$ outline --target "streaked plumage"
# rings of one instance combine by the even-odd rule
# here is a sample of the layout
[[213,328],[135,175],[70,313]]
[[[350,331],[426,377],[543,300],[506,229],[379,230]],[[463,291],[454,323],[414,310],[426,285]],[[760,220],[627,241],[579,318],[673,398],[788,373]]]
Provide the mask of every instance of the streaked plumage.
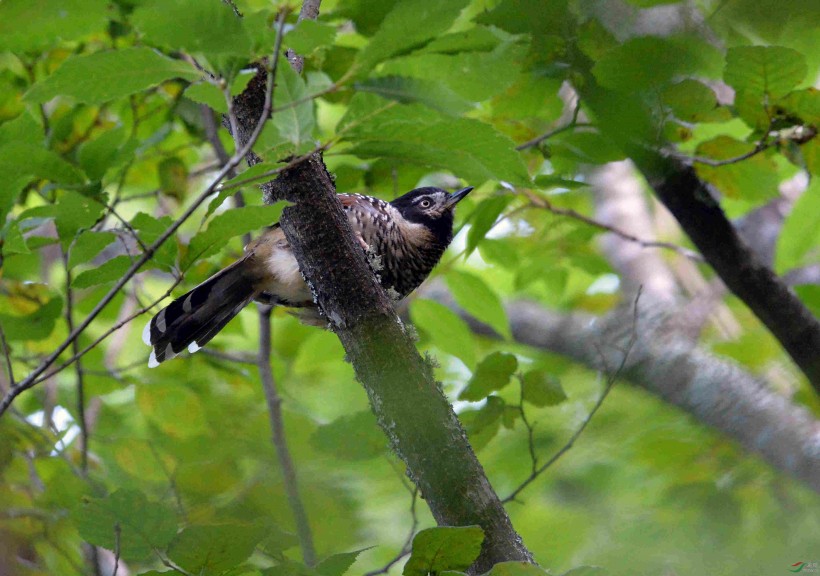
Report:
[[[194,352],[209,341],[242,309],[254,300],[301,309],[305,319],[314,322],[319,318],[311,292],[301,276],[297,262],[279,225],[275,224],[247,246],[243,257],[171,303],[154,317],[145,328],[142,339],[153,348],[148,366],[155,366],[185,349]],[[340,194],[339,198],[362,248],[366,250],[382,285],[393,296],[403,298],[419,286],[434,268],[452,239],[454,206],[473,189],[466,188],[452,195],[438,188],[427,187],[416,189],[389,203],[374,197],[355,194]]]

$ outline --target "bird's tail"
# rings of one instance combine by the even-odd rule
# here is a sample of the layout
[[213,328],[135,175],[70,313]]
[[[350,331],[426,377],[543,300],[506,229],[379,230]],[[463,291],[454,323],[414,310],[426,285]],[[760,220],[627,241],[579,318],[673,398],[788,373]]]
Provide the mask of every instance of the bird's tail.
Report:
[[173,357],[186,348],[191,352],[195,352],[213,338],[223,327],[258,295],[253,276],[249,272],[244,259],[225,268],[170,304],[153,317],[143,330],[143,341],[153,349],[149,358],[149,367],[154,367]]

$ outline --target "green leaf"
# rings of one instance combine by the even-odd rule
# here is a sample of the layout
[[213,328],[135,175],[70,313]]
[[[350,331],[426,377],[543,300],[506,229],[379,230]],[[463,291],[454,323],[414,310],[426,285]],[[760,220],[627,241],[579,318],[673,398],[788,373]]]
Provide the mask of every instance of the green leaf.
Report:
[[215,85],[203,80],[188,86],[185,90],[184,95],[195,102],[206,105],[216,112],[223,114],[228,113],[228,107],[223,92]]
[[804,56],[793,49],[777,46],[743,46],[728,49],[723,79],[739,93],[753,94],[761,100],[765,94],[770,99],[775,99],[785,95],[804,80],[807,73],[807,64]]
[[820,183],[817,177],[813,177],[809,186],[796,201],[790,213],[786,218],[777,242],[775,261],[775,269],[778,274],[782,274],[795,267],[813,262],[817,262],[820,257]]
[[798,296],[815,317],[820,318],[820,286],[816,285],[799,285],[794,287],[794,289]]
[[124,127],[117,127],[101,134],[93,140],[83,143],[78,150],[78,161],[85,172],[91,180],[101,180],[108,168],[114,164],[119,154],[121,145],[125,142],[126,133]]
[[3,0],[0,4],[0,51],[29,52],[45,49],[61,41],[71,41],[93,33],[104,31],[108,20],[108,2],[104,0],[39,0],[35,2],[28,0]]
[[71,191],[66,191],[55,206],[53,212],[58,233],[64,247],[68,246],[78,232],[91,226],[97,221],[103,209],[102,205],[94,200],[77,192]]
[[135,490],[121,489],[104,498],[88,498],[75,514],[75,521],[81,536],[90,543],[113,551],[117,547],[116,526],[119,525],[119,549],[121,557],[127,561],[140,561],[152,554],[155,548],[163,549],[170,543],[176,533],[177,525],[176,515],[171,507],[163,503],[148,501],[144,494]]
[[495,195],[482,201],[478,206],[475,211],[470,222],[470,228],[468,232],[467,243],[465,255],[469,256],[486,236],[496,222],[503,211],[512,200],[512,196],[506,195]]
[[537,38],[553,34],[562,34],[566,32],[567,20],[567,0],[554,0],[547,2],[540,0],[502,0],[491,10],[479,15],[475,20],[480,23],[492,25],[513,33],[528,33]]
[[701,72],[701,68],[709,58],[719,59],[720,55],[714,50],[697,43],[692,38],[666,39],[654,36],[645,36],[631,39],[607,52],[595,64],[592,71],[602,86],[627,93],[640,92],[666,83],[676,76],[697,72]]
[[361,92],[368,92],[403,103],[410,103],[417,102],[449,115],[458,115],[470,109],[471,104],[457,95],[445,85],[430,80],[399,76],[386,76],[375,78],[368,78],[355,84],[355,88]]
[[276,566],[266,569],[262,571],[263,576],[320,576],[316,570],[301,563],[283,557]]
[[[271,176],[267,176],[263,179],[261,179],[264,174],[275,170],[281,166],[274,163],[261,162],[248,168],[233,178],[225,182],[226,186],[241,183],[249,185],[258,184],[264,181],[264,179],[271,180],[275,178],[275,175]],[[229,190],[222,199],[235,192],[235,190]],[[221,190],[219,196],[223,196]],[[214,208],[219,207],[218,203]],[[253,179],[258,179],[255,183]]]
[[316,567],[316,571],[322,576],[342,576],[347,573],[349,569],[355,562],[360,553],[371,548],[366,548],[355,551],[335,554],[321,561]]
[[304,56],[312,53],[316,48],[333,44],[336,35],[336,31],[335,27],[309,19],[305,19],[298,22],[296,26],[285,35],[284,44],[295,51],[296,53]]
[[681,0],[625,0],[630,4],[639,8],[650,8],[656,6],[662,5],[673,4],[677,3]]
[[470,273],[459,271],[451,271],[446,276],[447,283],[458,305],[472,316],[490,326],[496,332],[506,338],[512,338],[506,313],[499,297],[480,277]]
[[[143,244],[147,246],[151,245],[164,233],[166,229],[172,225],[173,220],[169,215],[158,219],[139,211],[132,219],[130,223],[131,227],[137,232]],[[158,248],[153,257],[151,263],[167,269],[171,269],[175,266],[178,249],[177,243],[172,238],[165,241],[160,248]]]
[[134,262],[129,255],[119,255],[94,268],[84,271],[76,276],[72,282],[72,287],[80,289],[119,280]]
[[[207,105],[215,111],[221,113],[226,114],[228,109],[224,94],[216,85],[203,79],[188,86],[184,93],[186,97],[196,102]],[[247,85],[254,76],[255,72],[242,71],[232,80],[230,92],[234,96],[243,92]]]
[[561,157],[569,158],[573,163],[603,164],[624,159],[626,155],[607,138],[599,133],[587,132],[567,132],[557,136],[551,141],[550,150],[554,163],[560,162]]
[[375,417],[369,409],[351,414],[345,415],[327,424],[319,426],[311,438],[312,445],[317,449],[327,454],[331,454],[339,458],[353,461],[370,459],[385,454],[387,446],[385,436],[379,428]]
[[507,385],[518,367],[517,358],[512,354],[501,352],[493,352],[480,362],[464,390],[459,395],[459,400],[478,401],[484,399],[492,392],[499,390]]
[[502,562],[494,565],[492,569],[483,576],[543,576],[551,574],[535,564],[524,562],[520,562],[510,561],[508,562]]
[[468,30],[460,32],[451,33],[442,35],[432,40],[428,45],[424,47],[423,51],[429,53],[455,54],[473,51],[491,51],[501,43],[502,39],[496,30],[483,26],[474,26]]
[[[200,75],[188,64],[168,58],[148,48],[134,47],[119,50],[72,56],[68,59],[50,76],[34,85],[25,95],[24,99],[33,103],[41,103],[46,102],[57,96],[68,96],[80,102],[91,104],[98,104],[146,90],[173,78],[195,79]],[[89,78],[105,78],[105,81],[89,81]]]
[[424,299],[416,299],[411,306],[411,317],[414,324],[430,336],[434,345],[443,351],[459,358],[469,367],[475,366],[475,343],[471,332],[463,320],[457,315],[445,306],[435,301]]
[[272,225],[278,221],[286,204],[282,201],[270,206],[251,206],[231,209],[213,218],[209,224],[207,229],[196,234],[190,241],[187,254],[183,261],[183,268],[186,268],[196,260],[208,257],[220,251],[224,246],[225,242],[231,238],[250,232],[258,230],[263,227]]
[[494,395],[489,395],[486,400],[484,406],[477,410],[462,412],[459,416],[468,435],[470,443],[475,450],[480,450],[494,438],[500,429],[502,423],[509,420],[509,409],[517,410],[516,408],[507,406],[503,399]]
[[431,573],[436,573],[446,570],[466,570],[479,555],[484,536],[483,530],[478,526],[466,526],[464,527],[438,527],[421,530],[413,539],[411,555],[402,572],[403,576],[427,576]]
[[527,402],[539,407],[558,405],[566,400],[567,396],[558,379],[552,375],[543,370],[533,370],[524,374],[522,378],[523,394],[523,399]]
[[179,383],[168,381],[169,382],[138,386],[136,394],[136,403],[145,418],[171,437],[179,439],[191,438],[203,434],[206,430],[205,410],[199,396]]
[[[778,195],[779,178],[774,162],[763,154],[759,154],[736,163],[715,167],[700,163],[694,164],[698,175],[715,186],[723,193],[732,198],[738,198],[757,203],[772,199]],[[728,136],[719,136],[699,145],[696,151],[696,156],[703,156],[718,160],[724,160],[737,158],[753,150],[754,145],[736,140]]]
[[489,125],[473,119],[447,117],[418,104],[383,108],[383,99],[368,100],[364,106],[354,102],[363,95],[358,93],[351,104],[351,111],[342,120],[338,129],[353,145],[347,152],[362,157],[382,157],[415,163],[451,171],[476,186],[487,180],[505,181],[515,185],[526,186],[530,184],[530,179],[522,160],[512,141]]
[[418,48],[447,30],[468,2],[464,0],[442,0],[435,2],[429,2],[425,0],[407,0],[396,4],[392,11],[387,15],[376,33],[359,55],[358,65],[361,69],[368,70],[381,61],[396,55],[407,52],[414,48]]
[[30,251],[16,221],[8,221],[0,234],[0,253],[5,255],[16,254],[30,254]]
[[220,574],[240,564],[248,558],[265,535],[265,531],[263,526],[232,523],[189,526],[179,533],[170,544],[168,551],[169,558],[183,568],[194,574]]
[[572,569],[568,571],[560,576],[604,576],[604,571],[601,567],[595,566],[581,566]]
[[186,52],[203,53],[209,56],[222,56],[226,55],[247,56],[251,54],[251,39],[244,27],[242,20],[238,18],[227,4],[218,0],[176,0],[172,3],[161,0],[150,0],[135,10],[132,17],[132,22],[148,41],[162,47]]
[[718,104],[714,91],[703,83],[690,79],[686,79],[680,82],[670,86],[664,90],[662,97],[664,104],[669,107],[676,117],[687,122],[696,122],[704,115],[716,109]]
[[306,84],[302,77],[293,70],[291,66],[283,64],[279,66],[274,97],[274,106],[277,110],[274,114],[272,121],[280,136],[290,142],[298,150],[307,144],[312,145],[312,134],[315,124],[313,101],[310,99]]
[[69,268],[88,262],[98,254],[105,248],[117,240],[117,235],[112,232],[104,232],[86,231],[78,236],[71,247],[68,263]]
[[458,98],[463,105],[473,102],[480,102],[502,93],[516,81],[520,73],[520,62],[525,56],[522,45],[507,43],[492,52],[473,52],[450,54],[426,53],[414,54],[387,62],[380,67],[379,74],[392,76],[411,77],[424,81],[439,93],[446,89],[446,96],[450,98]]
[[13,144],[24,144],[42,147],[44,140],[44,132],[40,121],[28,112],[24,112],[13,119],[0,124],[0,150],[4,145]]
[[48,337],[53,330],[57,319],[61,315],[63,302],[61,298],[56,296],[26,316],[18,316],[0,313],[0,320],[7,339],[11,341],[42,340]]
[[11,143],[0,146],[0,171],[3,175],[4,180],[8,181],[34,177],[44,179],[63,184],[74,185],[83,183],[85,179],[79,170],[52,151],[37,145],[22,142],[18,143]]
[[790,93],[778,102],[778,106],[783,108],[789,113],[796,116],[805,124],[820,125],[820,90],[812,87],[807,89],[794,91]]

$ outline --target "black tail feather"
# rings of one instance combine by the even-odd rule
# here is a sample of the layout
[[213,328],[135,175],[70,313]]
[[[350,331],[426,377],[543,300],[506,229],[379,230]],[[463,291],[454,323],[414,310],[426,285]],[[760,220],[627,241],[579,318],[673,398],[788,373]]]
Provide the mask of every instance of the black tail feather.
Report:
[[149,359],[149,366],[153,367],[175,356],[185,349],[194,352],[206,344],[235,316],[257,296],[252,277],[246,272],[245,260],[241,260],[216,274],[184,295],[178,298],[161,311],[146,325],[142,338],[153,350]]

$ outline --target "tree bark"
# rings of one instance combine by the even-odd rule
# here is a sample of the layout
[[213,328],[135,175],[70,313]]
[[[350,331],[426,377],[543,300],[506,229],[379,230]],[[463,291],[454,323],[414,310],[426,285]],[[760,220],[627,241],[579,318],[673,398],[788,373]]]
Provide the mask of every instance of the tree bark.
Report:
[[[758,455],[772,466],[797,479],[820,494],[820,422],[807,411],[769,389],[764,382],[731,362],[704,351],[676,329],[670,317],[667,303],[642,298],[637,321],[637,339],[631,349],[622,373],[624,378],[692,415],[697,419],[740,443],[745,449]],[[621,361],[624,347],[632,335],[632,307],[625,306],[602,318],[577,312],[569,314],[550,311],[533,302],[517,301],[506,306],[513,337],[517,342],[566,356],[597,370],[616,365]],[[425,294],[453,308],[462,315],[476,332],[494,336],[492,330],[456,307],[446,290],[437,288]]]
[[741,238],[705,184],[699,180],[692,167],[680,165],[668,160],[656,160],[639,166],[660,199],[672,213],[709,263],[732,292],[739,297],[768,328],[807,377],[816,391],[820,394],[820,323],[799,299],[773,271],[760,261]]
[[[474,453],[454,412],[435,380],[429,363],[421,358],[394,309],[393,304],[376,279],[363,252],[354,239],[349,223],[336,196],[332,178],[317,154],[263,186],[266,201],[287,200],[294,203],[283,211],[281,225],[320,308],[343,345],[360,381],[367,391],[373,409],[395,452],[402,458],[438,524],[455,526],[478,525],[484,530],[485,537],[480,556],[471,568],[472,573],[485,572],[498,562],[511,560],[533,562],[533,558],[516,532]],[[258,118],[258,90],[262,83],[253,81],[235,103],[240,137],[249,131],[244,119]]]

